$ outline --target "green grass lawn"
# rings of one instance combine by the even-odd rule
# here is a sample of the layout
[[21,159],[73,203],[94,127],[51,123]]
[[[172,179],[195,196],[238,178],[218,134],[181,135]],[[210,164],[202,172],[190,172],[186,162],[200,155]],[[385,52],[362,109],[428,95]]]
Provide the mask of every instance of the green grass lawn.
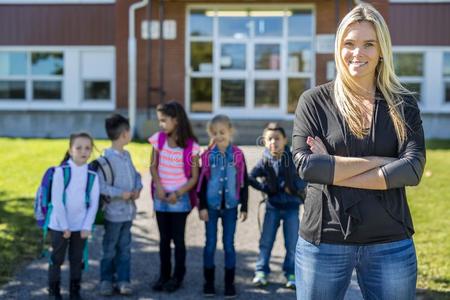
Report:
[[[35,225],[33,214],[33,199],[35,191],[43,173],[48,167],[59,163],[67,147],[67,140],[21,139],[0,138],[0,188],[0,285],[5,282],[12,276],[13,272],[25,262],[39,256],[39,241],[41,234]],[[418,287],[427,290],[427,295],[438,298],[450,297],[450,220],[449,216],[450,206],[450,141],[432,141],[428,143],[427,166],[420,186],[408,189],[409,204],[412,212],[416,232],[414,236],[419,263],[419,274]],[[131,154],[138,169],[143,172],[148,171],[150,148],[147,143],[133,143],[127,147]],[[96,146],[100,151],[108,146],[108,141],[99,141]],[[100,153],[96,152],[95,157]]]

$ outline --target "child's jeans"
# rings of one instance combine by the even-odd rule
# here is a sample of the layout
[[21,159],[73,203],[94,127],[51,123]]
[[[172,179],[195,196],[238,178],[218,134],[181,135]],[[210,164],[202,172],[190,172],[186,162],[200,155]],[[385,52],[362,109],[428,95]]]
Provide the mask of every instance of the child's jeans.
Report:
[[285,259],[283,265],[283,270],[286,276],[295,274],[295,251],[299,229],[299,209],[283,210],[267,207],[265,214],[263,228],[259,245],[259,258],[256,264],[256,271],[261,271],[267,274],[270,273],[270,268],[269,264],[271,253],[276,236],[278,228],[280,225],[280,221],[283,220],[283,230],[286,253]]
[[130,282],[130,272],[131,250],[131,229],[132,223],[131,221],[121,222],[112,222],[105,220],[105,230],[103,240],[103,255],[100,266],[101,276],[101,281],[107,281],[111,282],[115,281],[120,282]]
[[337,300],[344,299],[354,269],[356,269],[358,282],[364,299],[415,300],[417,272],[417,262],[414,245],[411,239],[379,244],[361,245],[350,245],[322,243],[318,246],[310,243],[299,237],[296,250],[296,276],[297,300],[326,300],[330,299]]
[[234,237],[236,228],[237,216],[237,207],[234,208],[217,210],[215,209],[208,209],[208,222],[205,223],[206,233],[206,244],[204,248],[204,268],[212,268],[215,266],[214,259],[217,241],[217,227],[218,219],[222,218],[223,234],[223,245],[225,256],[225,268],[230,269],[235,268],[236,261],[236,257],[234,243]]
[[59,231],[50,230],[52,246],[53,250],[51,254],[48,278],[49,283],[57,282],[60,281],[61,267],[65,259],[67,247],[69,247],[70,275],[70,280],[81,280],[82,270],[83,265],[82,260],[83,250],[87,239],[82,239],[79,231],[75,232],[71,232],[71,236],[68,240],[63,237],[63,232]]

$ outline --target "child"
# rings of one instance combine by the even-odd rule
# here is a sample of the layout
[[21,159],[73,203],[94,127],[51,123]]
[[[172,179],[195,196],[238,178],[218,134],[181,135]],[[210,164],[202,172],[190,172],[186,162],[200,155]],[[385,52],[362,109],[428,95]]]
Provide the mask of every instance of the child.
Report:
[[299,205],[303,202],[302,195],[306,184],[298,177],[294,164],[291,152],[287,146],[287,139],[284,129],[275,123],[269,123],[263,132],[264,142],[266,148],[261,159],[251,172],[249,180],[252,187],[267,194],[266,209],[264,220],[263,228],[260,240],[260,252],[253,283],[258,286],[264,286],[268,284],[266,277],[270,273],[269,262],[272,249],[281,219],[283,222],[283,229],[286,251],[286,255],[283,266],[283,270],[287,279],[286,286],[288,288],[295,289],[295,273],[294,269],[295,257],[295,249],[298,236],[299,224]]
[[231,144],[233,129],[230,119],[224,115],[216,115],[208,125],[208,132],[211,138],[211,145],[201,156],[202,165],[200,178],[197,190],[200,199],[199,214],[200,219],[206,222],[206,243],[203,256],[204,264],[204,276],[205,282],[203,290],[205,296],[215,296],[214,282],[215,272],[214,256],[216,248],[218,218],[222,219],[225,260],[225,298],[232,298],[236,296],[234,282],[236,259],[234,244],[234,238],[236,227],[238,203],[241,203],[240,214],[241,220],[245,221],[247,217],[248,185],[248,180],[245,161],[243,153],[239,148]]
[[112,184],[108,183],[102,172],[98,171],[99,177],[101,194],[107,196],[110,200],[103,206],[105,222],[104,226],[105,230],[103,240],[103,256],[101,260],[100,270],[101,274],[100,294],[104,296],[109,296],[113,294],[113,284],[117,283],[116,287],[121,295],[129,295],[133,293],[130,281],[131,239],[131,231],[132,221],[136,215],[136,205],[134,201],[139,198],[142,187],[141,176],[136,170],[134,166],[129,153],[124,148],[131,140],[130,125],[128,119],[118,114],[114,114],[105,120],[105,126],[108,137],[111,141],[111,147],[105,150],[104,155],[108,162],[114,179]]
[[[48,278],[49,282],[49,295],[51,299],[62,299],[60,292],[60,280],[61,266],[64,261],[67,247],[69,249],[70,275],[70,299],[81,299],[80,291],[83,251],[86,241],[90,234],[98,207],[99,191],[98,177],[92,172],[94,180],[89,196],[87,192],[89,173],[87,162],[91,155],[93,147],[93,139],[88,133],[79,133],[70,135],[69,149],[60,167],[55,169],[51,191],[53,207],[48,226],[51,236],[52,251],[50,261]],[[89,198],[89,205],[86,205],[88,196]]]
[[[152,179],[152,195],[160,236],[160,277],[152,286],[154,291],[162,291],[173,292],[181,286],[186,271],[185,264],[186,253],[185,240],[185,228],[187,216],[196,203],[190,192],[196,184],[198,177],[198,156],[200,148],[193,133],[191,125],[183,108],[179,103],[173,101],[157,106],[157,115],[161,131],[148,138],[154,149],[150,168]],[[175,246],[175,268],[173,274],[171,268],[171,243],[172,239]]]

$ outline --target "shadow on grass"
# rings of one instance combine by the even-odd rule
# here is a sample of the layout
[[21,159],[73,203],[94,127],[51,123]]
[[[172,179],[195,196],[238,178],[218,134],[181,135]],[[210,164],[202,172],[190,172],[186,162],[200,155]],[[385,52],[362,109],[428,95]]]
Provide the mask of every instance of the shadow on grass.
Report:
[[431,290],[421,289],[417,291],[417,300],[446,300],[450,299],[450,292],[442,292]]
[[33,198],[19,198],[3,199],[7,193],[0,191],[0,226],[4,227],[0,232],[0,285],[6,283],[16,271],[27,262],[37,257],[39,246],[40,233],[32,216],[25,212],[33,205]]
[[431,139],[426,141],[426,148],[430,150],[449,150],[450,148],[450,140],[438,139]]

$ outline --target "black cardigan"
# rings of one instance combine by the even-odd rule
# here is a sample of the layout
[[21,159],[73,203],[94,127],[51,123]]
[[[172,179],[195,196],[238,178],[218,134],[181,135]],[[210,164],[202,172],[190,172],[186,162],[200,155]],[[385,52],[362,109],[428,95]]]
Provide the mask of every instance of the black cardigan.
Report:
[[[301,228],[301,236],[310,243],[318,244],[322,241],[347,244],[363,244],[387,242],[409,237],[414,233],[413,225],[406,198],[405,186],[417,185],[421,178],[425,163],[425,143],[420,112],[414,97],[404,96],[403,109],[407,126],[407,139],[403,144],[399,144],[388,110],[388,106],[381,93],[377,91],[371,130],[370,134],[363,139],[356,138],[350,131],[334,103],[334,81],[306,91],[300,98],[296,111],[293,132],[293,154],[299,177],[309,182]],[[388,190],[370,190],[333,186],[334,168],[333,155],[351,157],[374,156],[395,157],[399,159],[382,167]],[[330,155],[312,154],[305,140],[308,136],[320,136]]]

